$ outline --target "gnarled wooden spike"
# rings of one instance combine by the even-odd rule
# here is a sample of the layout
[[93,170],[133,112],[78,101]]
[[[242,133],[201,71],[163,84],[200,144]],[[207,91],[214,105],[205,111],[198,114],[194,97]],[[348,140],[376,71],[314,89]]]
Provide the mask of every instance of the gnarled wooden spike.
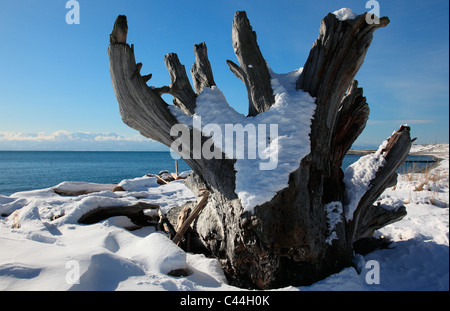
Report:
[[174,98],[174,104],[184,111],[187,114],[192,115],[195,113],[196,101],[196,95],[192,88],[186,73],[185,67],[180,62],[176,53],[170,53],[165,56],[164,61],[169,72],[172,83],[171,83],[169,92]]
[[[389,19],[385,17],[380,18],[380,24],[366,24],[366,13],[358,16],[354,19],[348,19],[341,22],[334,14],[330,13],[321,21],[320,33],[318,38],[313,45],[301,75],[297,82],[297,88],[307,92],[316,99],[316,109],[311,131],[311,135],[314,157],[320,152],[326,156],[332,151],[331,142],[336,134],[335,130],[341,125],[337,125],[339,109],[345,93],[349,89],[354,78],[361,66],[372,41],[374,31],[389,24]],[[340,143],[348,144],[344,140]],[[348,141],[355,140],[351,137]]]
[[374,231],[391,223],[402,219],[406,214],[406,209],[402,207],[392,210],[388,210],[378,206],[373,206],[374,202],[378,199],[385,189],[396,184],[397,170],[405,161],[409,153],[412,143],[410,135],[410,126],[402,125],[398,130],[393,133],[383,151],[385,162],[383,166],[378,170],[375,177],[371,182],[370,187],[361,199],[356,209],[353,214],[353,218],[349,226],[351,234],[351,241],[354,242],[362,238],[371,237]]
[[128,30],[127,19],[125,15],[119,15],[116,20],[113,29],[112,33],[110,35],[110,43],[115,44],[126,44]]
[[194,85],[195,91],[199,95],[204,87],[211,87],[216,85],[215,80],[214,82],[213,74],[210,63],[208,58],[207,49],[205,42],[194,45],[194,49],[195,61],[191,69],[191,73]]
[[234,50],[240,64],[240,70],[236,69],[237,65],[230,61],[226,61],[235,75],[238,70],[240,75],[236,75],[246,84],[249,100],[249,116],[254,116],[269,109],[275,101],[272,88],[270,82],[270,74],[265,59],[264,59],[257,43],[256,33],[254,32],[246,15],[245,11],[240,11],[235,13],[232,32],[232,38]]
[[167,104],[157,92],[147,86],[143,78],[135,72],[143,65],[138,66],[136,63],[133,49],[126,42],[128,29],[126,16],[120,15],[116,20],[110,38],[110,43],[108,49],[111,79],[113,87],[119,106],[120,113],[125,124],[137,130],[144,136],[160,142],[166,145],[170,145],[173,139],[170,135],[170,128],[178,122],[170,112]]

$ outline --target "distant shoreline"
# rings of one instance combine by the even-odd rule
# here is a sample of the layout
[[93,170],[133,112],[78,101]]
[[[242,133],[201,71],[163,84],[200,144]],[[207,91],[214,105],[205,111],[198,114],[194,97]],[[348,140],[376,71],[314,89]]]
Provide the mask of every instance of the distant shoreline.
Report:
[[[433,159],[431,164],[427,167],[417,171],[414,173],[422,173],[426,171],[434,168],[438,166],[440,163],[445,157],[444,157],[435,151],[434,150],[430,150],[424,149],[426,150],[414,150],[410,151],[409,156],[425,156],[429,157]],[[378,150],[374,150],[370,149],[365,150],[361,149],[363,150],[349,150],[346,155],[362,155],[360,156],[371,154],[376,152]]]
[[364,155],[371,154],[376,152],[376,150],[373,150],[369,149],[367,150],[349,150],[347,153],[347,155]]
[[[426,147],[430,146],[431,147],[435,146],[436,147],[448,145],[449,144],[427,144],[423,145],[414,145],[412,146],[417,148],[411,148],[411,150],[409,154],[411,156],[427,156],[432,157],[437,160],[445,159],[446,157],[441,154],[443,153],[447,153],[448,155],[448,148],[446,152],[446,150],[437,150],[433,148],[426,148],[420,149],[420,147]],[[354,149],[347,151],[347,155],[365,155],[374,153],[378,150],[374,149],[357,149],[353,150]]]

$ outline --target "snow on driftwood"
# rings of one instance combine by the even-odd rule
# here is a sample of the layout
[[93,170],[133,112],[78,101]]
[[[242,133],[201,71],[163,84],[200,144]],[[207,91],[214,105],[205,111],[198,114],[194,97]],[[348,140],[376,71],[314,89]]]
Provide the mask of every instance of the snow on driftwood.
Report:
[[342,8],[332,13],[341,21],[355,19],[357,16],[357,14],[353,13],[353,11],[351,9],[347,8]]
[[[310,143],[309,139],[311,124],[316,105],[313,98],[307,93],[296,89],[296,82],[302,71],[302,67],[287,74],[277,74],[271,71],[271,83],[275,97],[275,104],[267,111],[250,118],[239,113],[230,107],[221,91],[216,87],[204,88],[198,97],[194,116],[189,116],[183,113],[181,109],[175,106],[170,106],[171,111],[181,123],[187,124],[201,130],[209,129],[208,125],[214,124],[220,126],[220,131],[213,132],[214,147],[223,152],[229,159],[237,159],[234,166],[236,172],[236,187],[235,191],[242,203],[244,210],[253,211],[254,207],[270,201],[278,191],[288,187],[289,174],[296,170],[300,162],[310,151]],[[250,140],[251,131],[247,132],[249,136],[248,141],[258,141],[266,142],[262,148],[259,144],[255,149],[255,157],[245,156],[238,153],[238,147],[245,152],[250,152],[254,146],[249,146],[245,143],[237,145],[238,141],[233,136],[227,135],[226,125],[230,126],[241,125],[245,130],[248,124],[256,128],[261,125],[266,125],[264,133],[257,131],[257,136]],[[277,125],[277,135],[271,138],[270,125]],[[208,137],[212,133],[207,131],[204,135]],[[225,135],[217,135],[217,133],[225,133]]]
[[346,169],[344,175],[344,181],[346,188],[346,193],[347,201],[344,207],[345,215],[347,221],[352,220],[354,211],[355,211],[362,197],[367,191],[379,168],[384,165],[385,159],[383,155],[383,151],[388,141],[384,141],[376,152],[372,154],[365,155]]

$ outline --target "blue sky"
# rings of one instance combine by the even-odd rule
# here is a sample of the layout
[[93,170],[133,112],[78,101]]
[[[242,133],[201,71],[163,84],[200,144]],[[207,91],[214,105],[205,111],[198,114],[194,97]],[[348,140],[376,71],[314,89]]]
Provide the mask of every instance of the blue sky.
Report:
[[[142,74],[152,73],[153,77],[149,84],[157,86],[168,85],[170,80],[163,61],[165,53],[176,52],[188,71],[194,62],[193,45],[205,40],[216,83],[234,109],[246,114],[248,105],[245,87],[231,72],[225,62],[227,58],[236,61],[231,42],[231,26],[235,11],[245,10],[256,33],[261,50],[271,68],[278,73],[285,73],[303,66],[313,43],[319,34],[320,20],[328,13],[346,6],[359,14],[366,12],[365,1],[358,0],[276,1],[255,0],[185,1],[166,1],[80,0],[80,24],[67,25],[66,20],[66,0],[0,0],[0,19],[2,34],[0,57],[0,149],[145,150],[166,150],[162,145],[146,140],[122,122],[110,80],[107,50],[111,29],[118,14],[127,14],[129,27],[128,42],[134,43],[137,62],[143,62]],[[414,1],[398,0],[394,1],[380,0],[380,14],[391,19],[390,25],[375,32],[374,39],[361,69],[356,78],[363,89],[371,110],[367,127],[355,144],[356,147],[373,147],[378,145],[402,124],[407,123],[412,127],[412,135],[419,138],[417,143],[449,143],[449,2],[445,0]]]

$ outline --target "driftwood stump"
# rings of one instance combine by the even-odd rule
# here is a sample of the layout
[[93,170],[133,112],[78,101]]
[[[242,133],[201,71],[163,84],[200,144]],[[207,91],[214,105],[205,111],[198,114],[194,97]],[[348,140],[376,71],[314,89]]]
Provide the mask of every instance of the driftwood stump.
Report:
[[[387,26],[389,18],[382,17],[379,24],[367,24],[365,14],[343,21],[330,13],[322,20],[318,39],[314,43],[302,73],[296,83],[297,90],[302,90],[314,97],[316,106],[310,128],[310,152],[298,162],[297,168],[286,177],[288,186],[281,190],[269,201],[257,206],[251,211],[245,210],[236,192],[236,158],[227,158],[223,152],[220,159],[194,156],[197,151],[192,144],[183,158],[193,171],[186,183],[197,196],[203,188],[209,191],[206,205],[192,227],[210,253],[220,259],[231,283],[243,287],[264,289],[290,285],[308,285],[351,265],[354,243],[371,235],[373,231],[403,217],[406,213],[404,207],[389,211],[373,204],[385,188],[396,183],[396,169],[403,163],[411,147],[410,128],[404,125],[391,136],[383,150],[378,150],[383,163],[347,220],[348,196],[341,166],[344,156],[365,127],[369,114],[369,109],[362,90],[354,78],[362,64],[376,29]],[[215,87],[215,83],[204,42],[194,46],[196,60],[191,70],[194,83],[193,89],[188,79],[185,68],[174,53],[166,54],[165,61],[172,83],[168,86],[150,87],[146,84],[149,75],[140,76],[141,65],[136,64],[133,48],[126,43],[128,28],[125,16],[118,16],[110,37],[109,54],[111,79],[123,121],[143,135],[170,147],[177,137],[171,136],[171,128],[180,123],[161,96],[166,92],[174,96],[174,104],[188,116],[196,115],[197,99],[204,89]],[[250,118],[268,111],[276,103],[271,83],[272,74],[257,44],[256,37],[245,12],[235,12],[232,31],[233,45],[239,64],[227,60],[230,70],[247,86]],[[329,219],[332,214],[340,219],[331,228]],[[200,133],[188,126],[191,139]],[[203,143],[207,135],[200,135]]]

